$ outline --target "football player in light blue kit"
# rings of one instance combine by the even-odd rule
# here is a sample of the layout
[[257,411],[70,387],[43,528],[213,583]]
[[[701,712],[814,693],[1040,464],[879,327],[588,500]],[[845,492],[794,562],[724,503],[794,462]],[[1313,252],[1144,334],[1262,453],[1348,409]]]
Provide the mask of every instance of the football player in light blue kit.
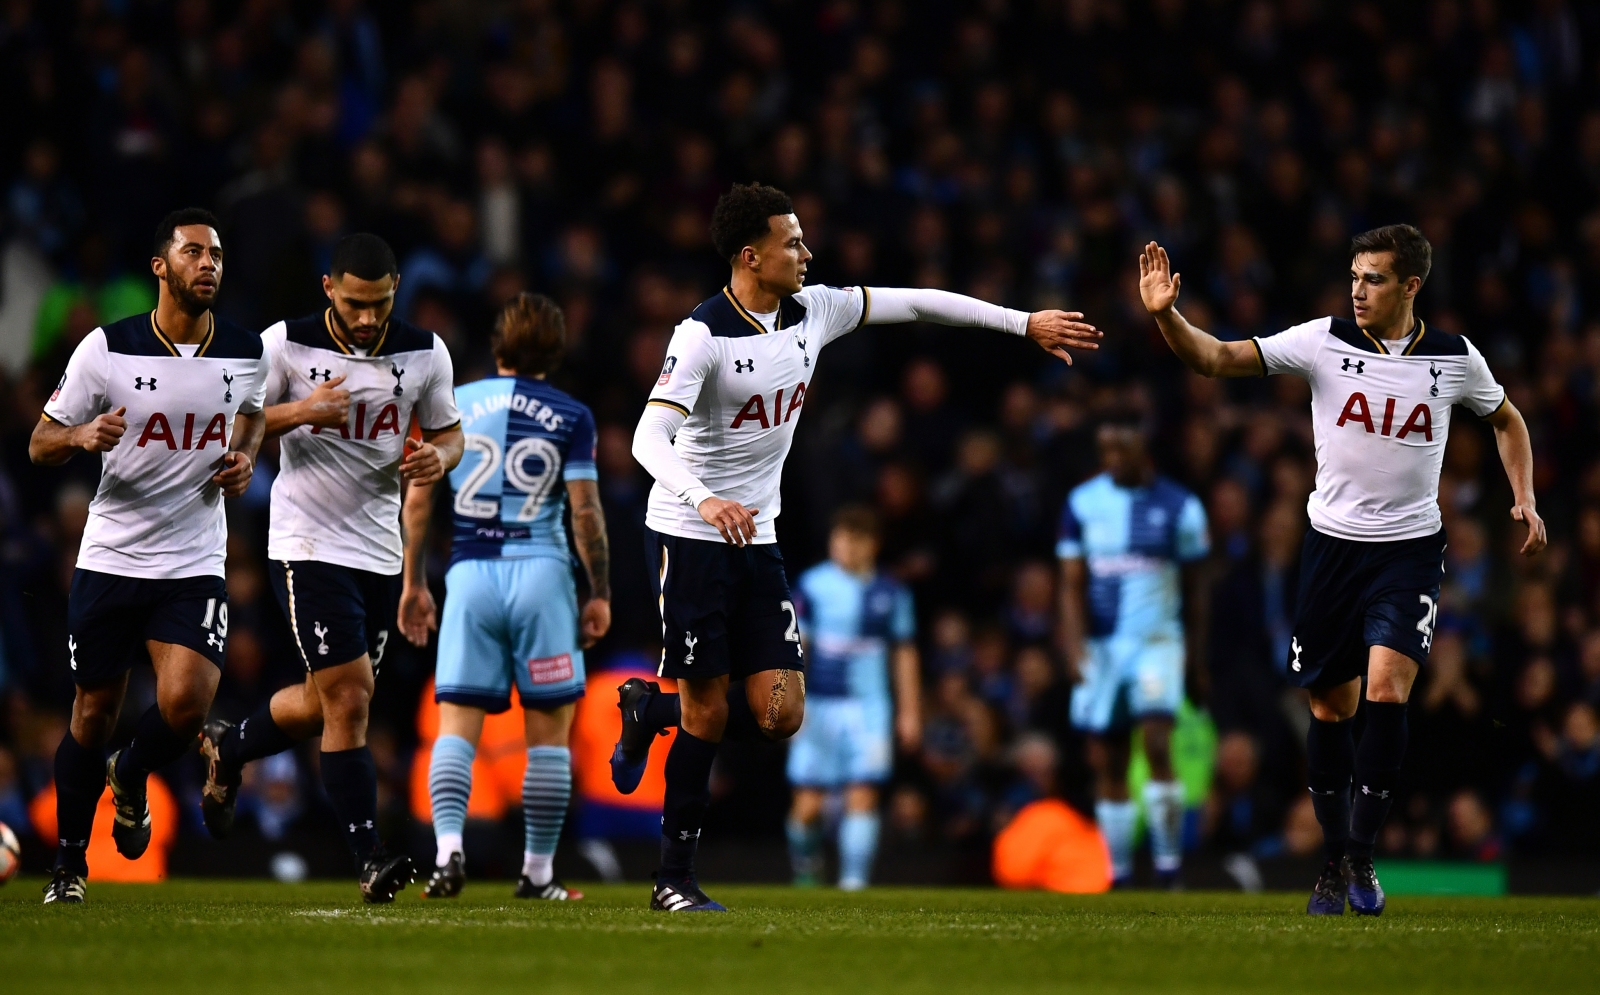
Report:
[[[585,687],[583,649],[604,635],[610,625],[609,554],[597,483],[594,420],[588,408],[544,381],[565,349],[564,315],[549,298],[524,293],[505,305],[495,324],[493,347],[499,376],[456,388],[465,435],[465,455],[449,479],[453,497],[454,537],[439,641],[435,696],[440,706],[440,726],[428,773],[437,848],[436,868],[424,891],[427,898],[454,897],[464,885],[463,829],[472,780],[472,765],[485,714],[508,710],[513,683],[525,714],[527,761],[523,790],[526,853],[516,897],[561,900],[582,898],[553,877],[553,858],[571,792],[571,761],[568,743],[575,706]],[[400,604],[401,631],[414,642],[425,643],[435,610],[425,577],[424,540],[431,503],[424,494],[408,494],[405,583]],[[588,575],[590,595],[580,614],[562,512],[571,499],[574,543]]]
[[1090,758],[1096,774],[1096,816],[1111,851],[1114,881],[1126,885],[1132,873],[1137,811],[1127,792],[1131,726],[1139,724],[1151,773],[1143,793],[1154,865],[1161,883],[1174,887],[1181,864],[1182,786],[1174,777],[1169,745],[1173,719],[1184,697],[1186,660],[1190,660],[1180,610],[1193,621],[1202,615],[1193,565],[1210,552],[1206,516],[1200,501],[1180,485],[1157,474],[1148,453],[1146,435],[1135,419],[1107,421],[1097,433],[1104,472],[1071,491],[1062,509],[1056,554],[1062,565],[1062,634],[1067,660],[1079,680],[1071,701],[1072,724],[1090,735]]
[[[853,891],[867,886],[879,836],[878,787],[891,775],[894,733],[903,750],[916,750],[921,739],[920,666],[914,643],[915,617],[911,594],[904,586],[876,570],[880,528],[868,508],[846,507],[835,516],[829,540],[829,560],[804,572],[795,590],[802,635],[809,642],[806,714],[791,746],[787,771],[795,791],[788,829],[796,885],[814,885],[819,877],[823,811],[829,792],[845,791],[845,811],[839,827],[840,888]],[[893,701],[890,692],[891,669],[894,683]]]

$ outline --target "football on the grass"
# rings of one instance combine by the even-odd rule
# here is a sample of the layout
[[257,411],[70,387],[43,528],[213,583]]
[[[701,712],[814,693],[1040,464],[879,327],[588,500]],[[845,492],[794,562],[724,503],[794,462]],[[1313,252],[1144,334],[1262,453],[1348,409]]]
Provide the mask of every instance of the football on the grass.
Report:
[[17,875],[21,865],[20,845],[16,836],[9,826],[0,821],[0,885],[4,884]]

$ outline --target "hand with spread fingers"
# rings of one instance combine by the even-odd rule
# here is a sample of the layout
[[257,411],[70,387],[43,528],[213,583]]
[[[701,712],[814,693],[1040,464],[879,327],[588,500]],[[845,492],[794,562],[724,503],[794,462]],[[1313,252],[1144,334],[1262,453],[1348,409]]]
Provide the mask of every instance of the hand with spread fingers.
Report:
[[1029,314],[1026,335],[1043,349],[1070,364],[1074,363],[1067,349],[1097,350],[1103,333],[1090,324],[1083,321],[1084,315],[1079,312],[1068,312],[1057,310],[1045,310]]

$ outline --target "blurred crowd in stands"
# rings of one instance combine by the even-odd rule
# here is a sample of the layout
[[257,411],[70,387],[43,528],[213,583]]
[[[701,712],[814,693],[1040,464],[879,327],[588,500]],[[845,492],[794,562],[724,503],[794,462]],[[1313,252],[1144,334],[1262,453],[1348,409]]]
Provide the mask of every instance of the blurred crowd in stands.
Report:
[[[1347,243],[1353,232],[1397,220],[1419,225],[1436,253],[1418,313],[1475,341],[1530,423],[1551,549],[1524,561],[1490,433],[1458,411],[1439,495],[1450,539],[1437,642],[1413,699],[1405,791],[1380,843],[1381,853],[1482,859],[1600,849],[1600,4],[1589,0],[971,0],[505,0],[486,4],[447,0],[9,0],[0,6],[0,158],[0,820],[26,830],[28,801],[45,788],[72,694],[64,629],[66,590],[98,467],[86,457],[52,470],[29,465],[25,441],[73,346],[97,324],[153,306],[149,230],[171,207],[213,207],[225,221],[222,310],[254,328],[323,307],[318,277],[341,233],[377,231],[401,258],[400,313],[445,337],[461,382],[489,374],[488,316],[520,289],[548,292],[566,309],[571,352],[556,380],[596,410],[601,481],[614,549],[616,627],[589,664],[648,661],[660,634],[641,551],[646,478],[628,453],[633,426],[674,325],[727,277],[706,236],[710,207],[731,182],[760,178],[793,193],[819,283],[936,286],[1023,308],[1071,307],[1107,330],[1105,349],[1068,367],[1023,343],[976,331],[877,327],[838,341],[823,358],[785,477],[781,543],[793,575],[823,556],[828,515],[844,502],[872,502],[887,525],[883,565],[915,589],[927,692],[923,749],[900,757],[886,806],[894,840],[981,844],[1023,803],[1046,794],[1087,802],[1083,744],[1066,723],[1070,685],[1056,642],[1054,521],[1067,489],[1096,471],[1096,414],[1130,406],[1145,412],[1162,469],[1203,497],[1212,522],[1211,621],[1190,684],[1195,847],[1260,856],[1314,851],[1319,838],[1303,784],[1304,706],[1283,679],[1313,464],[1306,385],[1297,379],[1208,382],[1182,372],[1138,304],[1135,246],[1159,238],[1186,278],[1181,307],[1192,322],[1231,339],[1265,334],[1319,314],[1348,314]],[[237,718],[301,673],[264,577],[265,525],[272,447],[249,493],[233,505],[228,579],[234,621],[217,712]],[[385,659],[371,738],[392,819],[403,820],[429,652],[400,651]],[[766,756],[729,760],[707,834],[782,832],[781,760]],[[320,814],[311,753],[253,766],[244,805],[265,837]],[[197,837],[196,771],[171,772],[191,837]],[[140,714],[150,681],[137,675],[125,717]]]

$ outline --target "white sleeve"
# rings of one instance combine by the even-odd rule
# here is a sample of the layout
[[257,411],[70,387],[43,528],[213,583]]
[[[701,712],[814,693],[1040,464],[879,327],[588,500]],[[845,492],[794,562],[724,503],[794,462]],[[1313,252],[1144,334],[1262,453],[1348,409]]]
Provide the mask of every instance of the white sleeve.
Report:
[[862,323],[883,324],[923,321],[944,325],[984,328],[1021,336],[1026,334],[1029,314],[965,296],[940,290],[900,288],[863,288],[867,311]]
[[1483,355],[1470,341],[1465,339],[1469,358],[1467,377],[1462,387],[1460,403],[1482,419],[1495,413],[1506,401],[1506,391],[1495,379]]
[[632,449],[633,456],[659,484],[690,506],[695,508],[706,499],[715,495],[690,470],[673,445],[673,438],[688,417],[678,407],[652,401],[646,406],[636,429]]
[[1308,377],[1313,373],[1316,356],[1328,337],[1332,318],[1324,317],[1292,327],[1268,337],[1252,339],[1263,367],[1263,375],[1292,374]]
[[458,426],[462,419],[455,401],[453,378],[453,361],[448,349],[441,338],[435,333],[432,352],[432,370],[422,395],[418,400],[415,411],[418,422],[422,430],[430,432],[443,431]]
[[692,412],[698,400],[702,386],[715,372],[715,353],[709,328],[700,321],[686,320],[678,325],[668,345],[666,358],[657,382],[649,397],[649,404],[667,406],[678,410],[686,417]]
[[46,404],[42,413],[52,421],[68,426],[75,426],[89,422],[107,410],[107,390],[109,378],[109,350],[103,329],[97,328],[82,340],[72,354],[65,372]]
[[256,370],[252,378],[249,393],[241,398],[238,413],[250,415],[263,411],[269,381],[273,374],[272,350],[264,347],[262,355],[257,361]]
[[864,323],[869,309],[867,290],[861,287],[838,288],[819,285],[804,288],[794,298],[807,309],[808,318],[815,317],[817,324],[823,331],[822,346],[855,330]]
[[288,366],[284,355],[286,339],[286,323],[278,322],[267,329],[261,336],[268,365],[264,381],[263,402],[268,405],[281,403],[287,394],[289,386]]

